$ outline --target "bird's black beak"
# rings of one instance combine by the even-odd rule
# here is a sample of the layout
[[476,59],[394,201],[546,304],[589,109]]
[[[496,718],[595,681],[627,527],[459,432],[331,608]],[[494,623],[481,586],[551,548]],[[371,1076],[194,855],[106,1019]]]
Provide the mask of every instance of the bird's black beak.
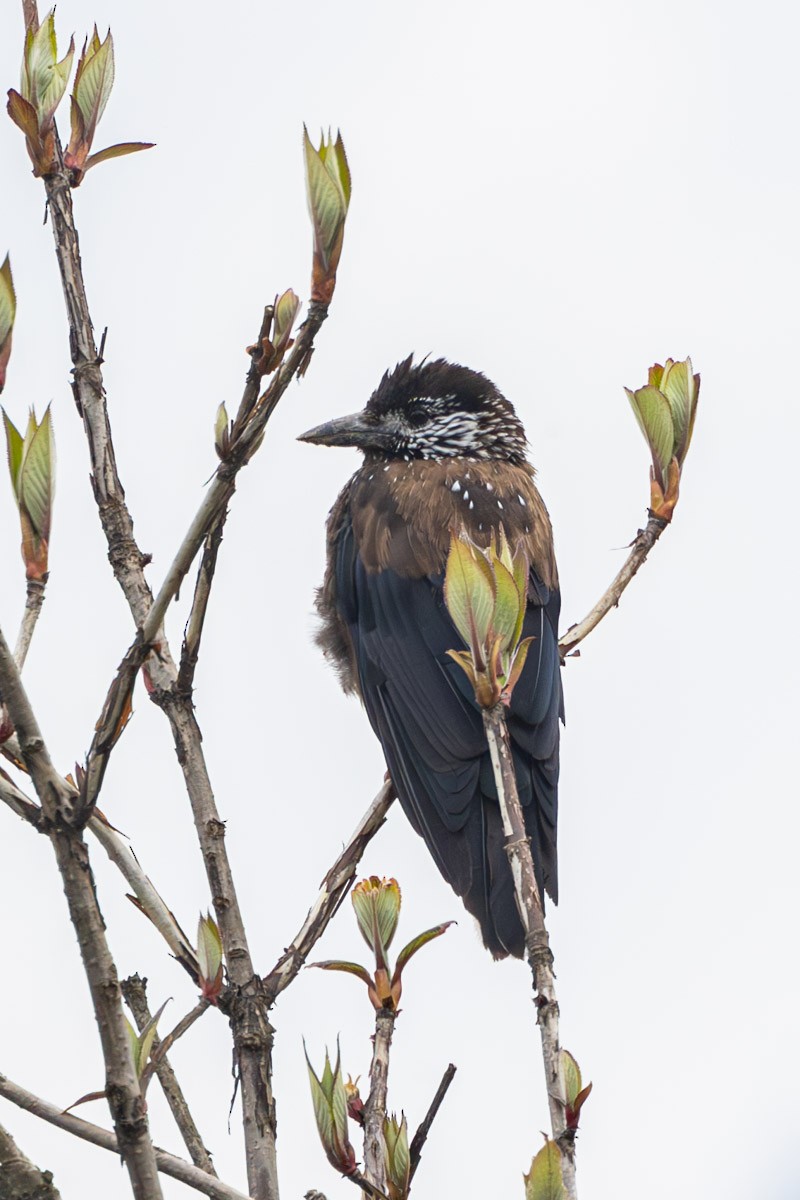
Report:
[[326,446],[351,446],[363,449],[370,448],[380,448],[386,442],[386,433],[377,424],[366,422],[364,412],[359,412],[326,422],[299,435],[298,440]]

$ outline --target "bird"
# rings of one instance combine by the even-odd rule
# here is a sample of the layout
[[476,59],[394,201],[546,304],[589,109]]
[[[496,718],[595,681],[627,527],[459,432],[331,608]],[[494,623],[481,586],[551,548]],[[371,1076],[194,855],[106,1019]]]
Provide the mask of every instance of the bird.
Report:
[[517,909],[494,779],[480,710],[466,675],[447,652],[464,646],[444,603],[444,572],[452,535],[463,532],[484,548],[503,530],[510,546],[523,546],[529,563],[527,604],[522,636],[534,638],[506,714],[515,771],[540,894],[558,900],[557,845],[559,726],[564,716],[558,637],[560,594],[550,518],[535,483],[523,426],[511,403],[484,374],[444,359],[414,361],[413,354],[384,375],[362,411],[328,421],[300,435],[300,441],[327,446],[357,447],[364,461],[342,490],[328,516],[326,573],[316,596],[319,646],[336,669],[345,691],[359,695],[384,754],[391,780],[405,814],[425,842],[439,870],[479,923],[484,944],[496,959],[525,956],[524,930]]

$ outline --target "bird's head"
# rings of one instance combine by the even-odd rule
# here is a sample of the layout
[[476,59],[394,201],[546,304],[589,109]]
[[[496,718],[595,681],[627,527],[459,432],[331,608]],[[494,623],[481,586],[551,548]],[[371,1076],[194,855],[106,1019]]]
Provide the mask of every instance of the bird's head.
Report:
[[517,463],[525,460],[525,433],[512,405],[483,374],[441,359],[414,365],[411,356],[385,375],[363,411],[327,422],[301,435],[299,440],[325,445],[358,447],[369,457],[385,459],[433,459],[460,457],[482,460],[496,459]]

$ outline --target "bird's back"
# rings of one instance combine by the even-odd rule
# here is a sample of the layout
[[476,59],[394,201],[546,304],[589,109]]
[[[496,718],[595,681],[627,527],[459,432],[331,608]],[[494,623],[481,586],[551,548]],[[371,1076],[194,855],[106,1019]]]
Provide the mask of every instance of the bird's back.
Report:
[[328,520],[329,562],[317,604],[323,622],[318,641],[339,670],[344,686],[359,693],[382,746],[400,802],[446,878],[480,924],[485,943],[495,956],[524,953],[523,931],[517,911],[482,718],[465,675],[446,652],[463,646],[443,603],[443,574],[451,533],[464,528],[474,541],[487,546],[502,524],[512,547],[522,541],[531,565],[524,635],[535,638],[509,708],[508,720],[518,784],[540,887],[557,900],[556,838],[559,719],[563,714],[557,639],[559,592],[549,519],[528,465],[458,458],[382,462],[368,458],[342,492]]

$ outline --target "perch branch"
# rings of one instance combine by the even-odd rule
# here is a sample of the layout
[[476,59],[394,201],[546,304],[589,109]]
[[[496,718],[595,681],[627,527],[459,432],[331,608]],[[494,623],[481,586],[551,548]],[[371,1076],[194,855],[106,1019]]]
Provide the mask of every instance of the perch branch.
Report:
[[14,656],[18,669],[22,672],[34,631],[44,601],[46,578],[41,580],[31,579],[27,580],[25,607],[14,651]]
[[293,981],[338,908],[353,882],[359,862],[367,845],[385,821],[387,812],[395,797],[392,783],[387,779],[377,794],[346,845],[322,881],[320,891],[300,930],[273,969],[263,980],[270,1004]]
[[[153,1042],[152,1058],[155,1062],[155,1070],[166,1099],[190,1156],[195,1166],[211,1176],[217,1175],[209,1152],[203,1142],[174,1071],[166,1056],[165,1041],[161,1043],[156,1035]],[[133,1015],[140,1033],[151,1019],[146,990],[146,980],[135,975],[121,982],[123,995]]]
[[[113,1133],[64,1111],[27,1091],[0,1073],[0,1095],[24,1110],[69,1133],[115,1154],[120,1155],[119,1145]],[[179,1158],[156,1147],[155,1158],[159,1171],[216,1200],[250,1200],[246,1195]]]
[[364,1173],[367,1179],[382,1191],[386,1189],[386,1182],[383,1128],[386,1117],[390,1050],[396,1016],[396,1011],[383,1008],[377,1011],[373,1044],[373,1052],[369,1075],[370,1081],[370,1093],[364,1107]]
[[15,785],[2,769],[0,769],[0,799],[19,816],[33,825],[38,826],[41,816],[41,808]]
[[618,605],[622,594],[646,559],[658,539],[668,526],[668,522],[660,518],[650,515],[645,529],[639,531],[631,545],[629,555],[624,564],[602,596],[583,620],[569,628],[559,640],[559,651],[563,662],[607,614],[610,610]]
[[552,953],[535,875],[530,845],[519,798],[503,706],[499,704],[482,712],[506,838],[505,847],[513,877],[517,906],[525,933],[527,959],[532,972],[553,1139],[560,1146],[563,1181],[567,1200],[577,1200],[573,1139],[566,1127],[566,1094],[559,1039],[559,1007],[556,995]]

